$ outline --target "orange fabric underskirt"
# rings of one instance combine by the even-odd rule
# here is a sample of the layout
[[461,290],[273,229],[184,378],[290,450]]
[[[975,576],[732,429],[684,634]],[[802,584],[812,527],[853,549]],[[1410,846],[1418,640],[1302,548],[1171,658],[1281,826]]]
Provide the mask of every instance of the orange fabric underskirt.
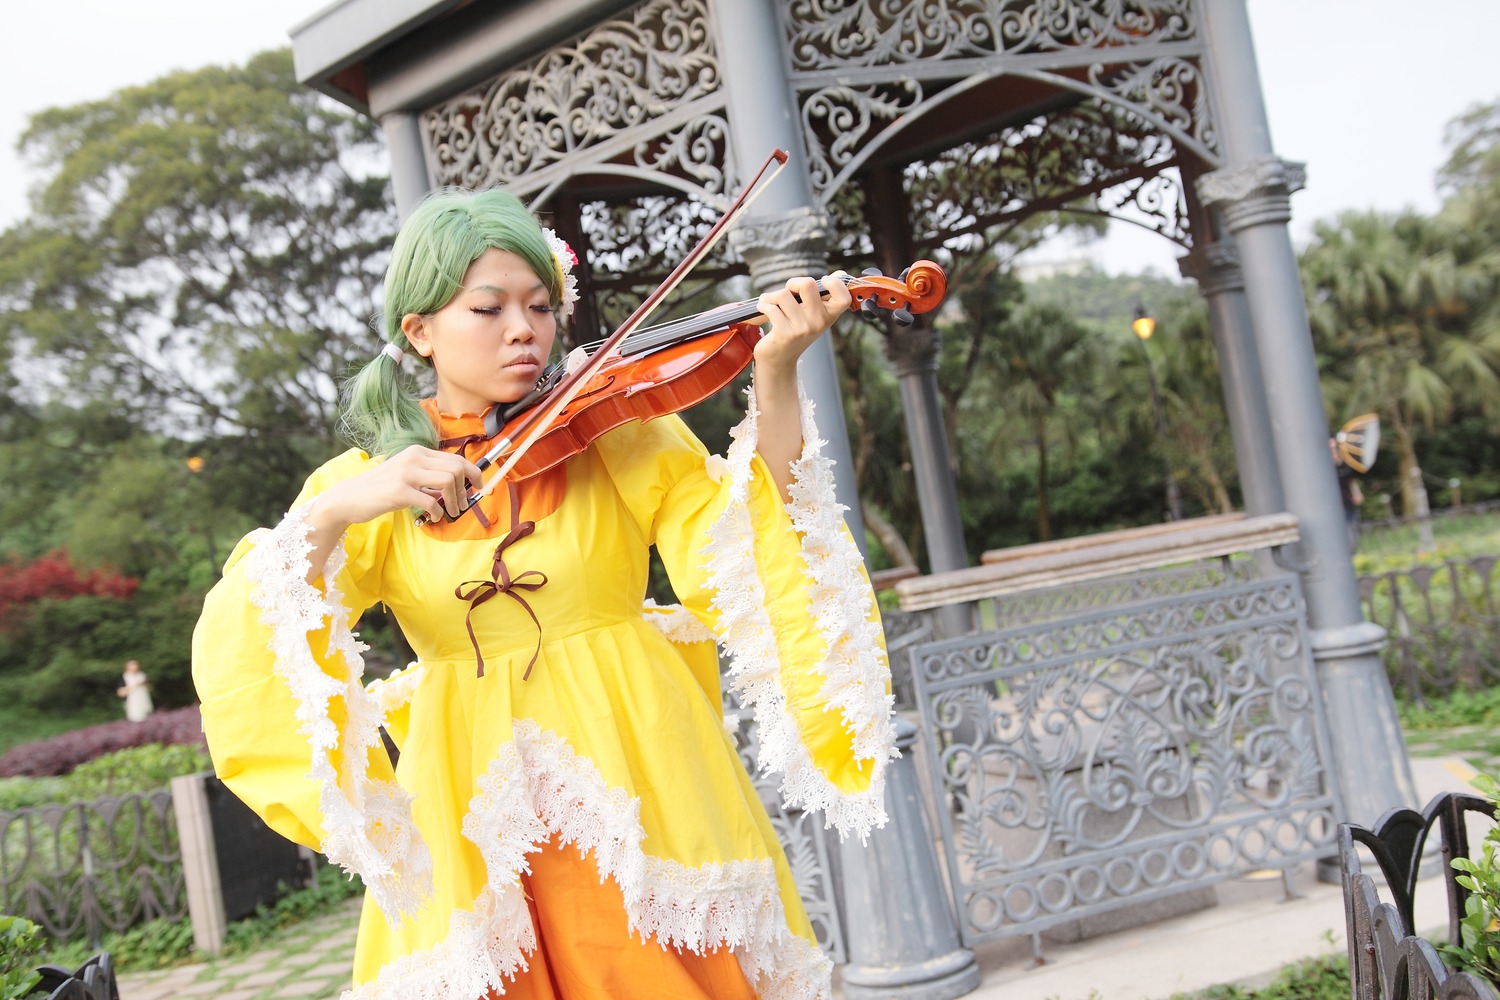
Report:
[[536,853],[528,855],[532,873],[521,876],[539,941],[537,951],[528,957],[528,969],[506,986],[507,1000],[723,1000],[755,1000],[756,995],[731,951],[722,947],[700,955],[685,950],[667,949],[629,933],[622,892],[612,878],[601,881],[593,859],[581,856],[575,847],[560,847],[550,840]]

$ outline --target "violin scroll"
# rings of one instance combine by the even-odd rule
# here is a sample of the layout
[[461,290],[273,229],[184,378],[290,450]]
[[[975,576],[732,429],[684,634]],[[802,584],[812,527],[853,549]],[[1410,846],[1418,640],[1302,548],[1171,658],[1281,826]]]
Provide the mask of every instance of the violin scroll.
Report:
[[873,268],[848,281],[848,288],[862,315],[868,319],[875,320],[881,311],[888,311],[899,325],[908,326],[913,322],[913,314],[927,312],[935,308],[941,303],[946,291],[946,275],[940,266],[929,260],[918,260],[904,270],[899,278],[886,277]]

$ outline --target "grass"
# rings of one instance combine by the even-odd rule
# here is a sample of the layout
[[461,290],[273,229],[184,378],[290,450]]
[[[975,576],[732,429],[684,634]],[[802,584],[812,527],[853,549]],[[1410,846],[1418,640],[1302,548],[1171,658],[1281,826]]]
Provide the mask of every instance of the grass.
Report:
[[1350,993],[1348,958],[1342,954],[1307,959],[1284,967],[1270,983],[1261,987],[1250,987],[1231,984],[1216,985],[1198,993],[1174,995],[1173,1000],[1348,1000]]
[[1357,551],[1353,558],[1356,571],[1361,574],[1372,574],[1407,568],[1417,565],[1439,565],[1446,559],[1458,559],[1500,553],[1500,511],[1479,515],[1466,515],[1437,519],[1432,522],[1435,546],[1430,550],[1423,550],[1419,529],[1416,525],[1397,525],[1368,529],[1361,534]]

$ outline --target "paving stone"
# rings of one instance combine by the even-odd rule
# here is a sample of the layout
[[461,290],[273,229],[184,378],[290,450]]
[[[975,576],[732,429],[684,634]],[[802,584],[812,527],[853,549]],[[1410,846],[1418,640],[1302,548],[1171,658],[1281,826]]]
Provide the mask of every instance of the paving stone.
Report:
[[277,966],[238,979],[233,985],[237,988],[263,988],[279,982],[290,977],[290,973],[287,969]]
[[352,960],[346,958],[341,960],[332,960],[324,962],[307,970],[305,974],[310,977],[317,978],[322,978],[334,976],[342,976],[348,979],[352,974]]
[[259,953],[236,961],[228,965],[210,966],[212,976],[222,979],[234,979],[263,970],[267,964],[266,953]]
[[308,978],[296,983],[291,983],[278,988],[276,995],[279,998],[323,997],[337,996],[342,990],[348,988],[348,984],[340,980],[331,981],[323,979]]
[[261,995],[261,992],[255,989],[240,989],[236,988],[228,991],[217,994],[215,1000],[252,1000],[256,997]]

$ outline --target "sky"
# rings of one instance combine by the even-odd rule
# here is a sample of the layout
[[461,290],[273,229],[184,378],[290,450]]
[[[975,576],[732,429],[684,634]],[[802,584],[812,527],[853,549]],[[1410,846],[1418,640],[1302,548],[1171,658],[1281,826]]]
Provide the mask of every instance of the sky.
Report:
[[[1435,211],[1439,204],[1434,175],[1447,156],[1443,140],[1446,123],[1476,103],[1500,99],[1500,0],[1247,0],[1273,144],[1278,156],[1307,164],[1307,188],[1293,196],[1292,237],[1300,248],[1310,237],[1312,223],[1348,209]],[[105,98],[123,87],[145,83],[174,70],[243,63],[257,51],[289,43],[289,29],[325,6],[324,0],[130,0],[52,0],[12,5],[6,16],[8,58],[0,61],[0,229],[12,225],[25,214],[27,188],[39,180],[14,151],[29,116],[46,108]],[[1060,257],[1082,253],[1112,273],[1156,272],[1176,276],[1176,247],[1162,238],[1117,223],[1103,240],[1086,247],[1050,246],[1036,252]]]

